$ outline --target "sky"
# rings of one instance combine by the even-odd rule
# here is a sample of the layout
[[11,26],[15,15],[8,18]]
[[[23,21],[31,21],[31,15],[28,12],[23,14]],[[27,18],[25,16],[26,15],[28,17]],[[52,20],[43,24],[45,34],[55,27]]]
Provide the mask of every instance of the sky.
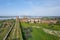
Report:
[[23,15],[34,16],[60,16],[60,0],[0,0],[0,16],[19,16]]

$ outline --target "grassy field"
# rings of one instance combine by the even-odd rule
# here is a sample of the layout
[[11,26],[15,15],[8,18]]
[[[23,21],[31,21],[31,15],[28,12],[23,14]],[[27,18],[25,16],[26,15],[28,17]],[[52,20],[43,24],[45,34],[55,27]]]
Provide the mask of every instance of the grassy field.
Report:
[[[32,37],[28,38],[28,40],[60,40],[60,38],[56,36],[46,33],[43,31],[43,28],[47,28],[48,29],[60,31],[60,25],[56,25],[56,24],[51,25],[43,23],[44,24],[38,23],[27,23],[21,22],[22,29],[23,28],[25,28],[32,27],[32,32],[31,33]],[[23,38],[20,36],[24,35],[20,33],[21,31],[21,29],[19,25],[19,21],[15,21],[17,22],[15,24],[17,25],[15,25],[10,33],[9,38],[8,36],[7,40],[19,40]],[[0,40],[4,40],[2,39],[4,38],[11,27],[10,26],[8,27],[4,27],[1,29],[0,27]],[[37,28],[38,25],[40,28]],[[36,27],[33,27],[34,25]],[[1,22],[0,25],[1,27]],[[11,25],[13,25],[12,23]],[[11,21],[12,21],[12,20],[11,19]],[[28,31],[29,31],[29,30],[28,29]]]
[[0,34],[0,40],[4,40],[3,39],[6,35],[8,31],[10,28],[11,27],[5,27],[7,28],[3,28]]
[[21,26],[28,26],[26,27],[33,26],[40,26],[40,27],[49,29],[54,30],[60,31],[60,25],[54,24],[50,25],[45,23],[23,23],[22,21],[23,25]]
[[[22,27],[32,27],[33,31],[31,32],[32,38],[27,39],[30,40],[60,40],[60,38],[56,36],[45,33],[42,29],[43,27],[46,28],[47,28],[48,24],[41,24],[29,23],[23,23],[22,21],[21,25],[22,23]],[[36,28],[31,26],[40,26],[42,28]],[[55,30],[57,30],[56,27]],[[50,29],[51,29],[51,28],[50,27]]]
[[[0,25],[0,35],[0,40],[3,40],[6,35],[12,26],[13,24],[13,22],[11,21],[0,21],[0,24],[1,24],[3,25]],[[4,24],[3,23],[3,22],[7,22],[12,23],[7,25],[6,23],[6,25]]]
[[19,20],[16,20],[15,22],[15,26],[14,24],[13,28],[8,37],[7,40],[22,40],[22,36],[20,26],[19,27],[20,23],[19,25]]

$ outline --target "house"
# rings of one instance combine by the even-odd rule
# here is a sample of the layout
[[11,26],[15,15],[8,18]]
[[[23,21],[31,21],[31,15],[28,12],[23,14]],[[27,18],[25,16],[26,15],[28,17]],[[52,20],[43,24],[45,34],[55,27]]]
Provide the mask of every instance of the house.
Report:
[[50,22],[55,23],[58,21],[56,20],[47,20],[49,19],[46,20],[38,18],[21,18],[20,21],[23,22],[35,23],[52,23]]
[[45,23],[54,23],[54,24],[58,21],[56,20],[43,20],[40,22]]
[[34,18],[31,18],[30,21],[30,23],[34,23],[35,19],[34,21]]
[[20,21],[23,22],[28,22],[28,19],[26,18],[21,18]]

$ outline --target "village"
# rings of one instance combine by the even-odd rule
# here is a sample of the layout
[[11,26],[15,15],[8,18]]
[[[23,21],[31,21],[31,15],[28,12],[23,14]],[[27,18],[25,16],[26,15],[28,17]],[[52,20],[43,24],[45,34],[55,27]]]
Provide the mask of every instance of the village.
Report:
[[19,21],[23,22],[34,23],[52,23],[56,24],[58,20],[55,18],[47,19],[49,18],[32,18],[24,17],[19,19],[21,20]]

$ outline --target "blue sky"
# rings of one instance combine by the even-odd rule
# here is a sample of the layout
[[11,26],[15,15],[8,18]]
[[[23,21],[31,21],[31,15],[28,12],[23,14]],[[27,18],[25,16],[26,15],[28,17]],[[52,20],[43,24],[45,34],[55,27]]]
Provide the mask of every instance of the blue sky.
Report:
[[60,0],[0,0],[0,16],[17,16],[18,14],[18,16],[22,15],[26,15],[37,16],[60,16]]

